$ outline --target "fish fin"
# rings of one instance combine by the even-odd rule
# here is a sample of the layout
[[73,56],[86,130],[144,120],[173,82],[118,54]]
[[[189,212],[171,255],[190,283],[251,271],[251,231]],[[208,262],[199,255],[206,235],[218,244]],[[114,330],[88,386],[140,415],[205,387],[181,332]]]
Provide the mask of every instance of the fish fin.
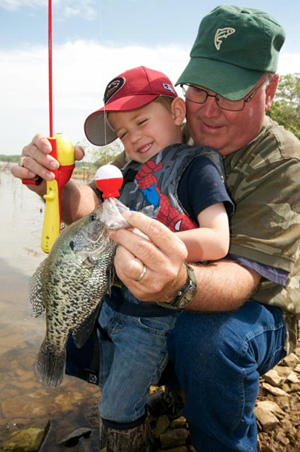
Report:
[[77,329],[72,331],[72,335],[74,340],[74,342],[77,348],[82,348],[85,343],[89,337],[91,335],[94,328],[95,322],[97,321],[101,304],[99,304],[95,310],[92,313]]
[[107,289],[107,293],[110,297],[111,295],[111,290],[112,284],[115,278],[116,274],[114,266],[110,266],[112,267],[108,268],[107,275],[107,282],[108,280]]
[[38,379],[40,383],[46,383],[47,387],[53,388],[57,387],[63,380],[66,358],[66,353],[65,349],[62,351],[55,350],[52,345],[47,342],[46,337],[41,346],[36,360],[35,367],[35,372]]
[[42,314],[45,309],[43,291],[43,277],[42,279],[44,269],[47,259],[47,257],[37,268],[30,280],[29,285],[29,299],[32,309],[32,313],[33,317],[37,317]]

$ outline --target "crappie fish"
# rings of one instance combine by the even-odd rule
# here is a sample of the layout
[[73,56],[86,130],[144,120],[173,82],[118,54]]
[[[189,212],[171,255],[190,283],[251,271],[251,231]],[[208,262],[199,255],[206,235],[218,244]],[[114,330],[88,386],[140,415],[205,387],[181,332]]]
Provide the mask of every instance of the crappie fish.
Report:
[[41,263],[30,280],[29,296],[33,311],[33,315],[37,317],[45,310],[46,314],[46,336],[41,346],[36,360],[35,369],[38,380],[45,383],[50,387],[56,387],[61,383],[64,374],[66,355],[65,347],[70,331],[78,348],[83,346],[91,332],[98,313],[101,300],[110,288],[114,256],[117,244],[109,238],[108,229],[130,227],[120,212],[127,209],[121,202],[114,198],[106,200],[89,215],[75,222],[63,230],[55,242],[48,257]]

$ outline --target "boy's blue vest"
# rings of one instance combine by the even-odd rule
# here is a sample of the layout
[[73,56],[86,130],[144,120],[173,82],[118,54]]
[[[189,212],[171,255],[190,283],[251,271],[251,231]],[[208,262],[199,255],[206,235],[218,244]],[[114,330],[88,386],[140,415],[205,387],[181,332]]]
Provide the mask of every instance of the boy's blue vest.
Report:
[[155,218],[163,223],[173,231],[177,231],[195,228],[197,225],[187,215],[178,197],[177,192],[179,182],[183,173],[189,164],[197,157],[202,156],[209,158],[214,164],[218,170],[222,179],[224,180],[222,157],[218,152],[211,148],[205,147],[192,147],[185,144],[174,144],[166,148],[145,163],[131,161],[122,169],[124,180],[119,199],[128,207],[133,210],[142,211],[150,217]]

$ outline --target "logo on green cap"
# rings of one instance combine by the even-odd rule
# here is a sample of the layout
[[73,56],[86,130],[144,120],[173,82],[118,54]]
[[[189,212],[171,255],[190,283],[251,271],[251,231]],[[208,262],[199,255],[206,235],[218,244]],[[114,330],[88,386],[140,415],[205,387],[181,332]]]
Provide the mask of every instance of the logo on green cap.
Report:
[[230,35],[234,33],[235,33],[236,30],[235,29],[230,27],[225,27],[227,28],[222,28],[217,30],[215,34],[214,41],[215,46],[217,50],[220,50],[221,45],[224,39],[228,37]]

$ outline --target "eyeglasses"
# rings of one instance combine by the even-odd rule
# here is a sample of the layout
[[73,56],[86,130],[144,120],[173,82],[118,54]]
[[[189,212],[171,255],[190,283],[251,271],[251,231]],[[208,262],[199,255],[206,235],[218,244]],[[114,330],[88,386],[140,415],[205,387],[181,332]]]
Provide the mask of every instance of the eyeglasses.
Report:
[[214,97],[218,106],[219,107],[224,110],[231,111],[242,111],[246,103],[250,102],[257,92],[269,79],[265,79],[254,91],[246,97],[238,100],[230,100],[223,97],[217,94],[213,95],[209,94],[206,90],[190,84],[182,84],[180,85],[183,91],[183,94],[186,99],[194,103],[200,104],[204,104],[207,100],[208,97]]

